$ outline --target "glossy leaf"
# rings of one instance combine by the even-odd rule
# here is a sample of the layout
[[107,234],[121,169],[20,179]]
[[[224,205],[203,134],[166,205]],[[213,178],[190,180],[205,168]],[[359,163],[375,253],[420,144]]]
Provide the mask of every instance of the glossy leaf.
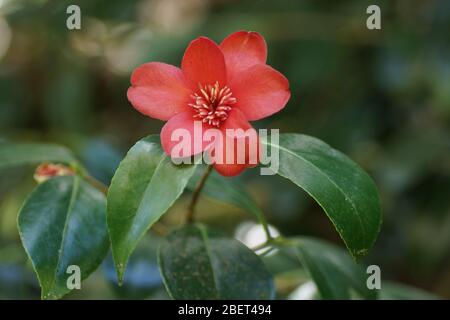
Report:
[[170,159],[161,148],[159,135],[152,135],[137,142],[130,150],[119,166],[113,178],[108,192],[107,219],[111,240],[113,256],[119,280],[121,283],[128,259],[139,241],[146,232],[171,206],[182,193],[195,169],[196,165],[174,165]]
[[185,227],[170,234],[161,244],[158,255],[160,268],[167,290],[174,299],[274,299],[274,286],[272,277],[260,259],[255,253],[238,241],[208,230],[205,226],[197,224]]
[[70,274],[66,273],[69,266],[75,265],[80,268],[82,280],[90,275],[99,265],[106,255],[109,245],[106,223],[105,209],[106,205],[104,195],[77,176],[65,176],[51,179],[39,185],[31,195],[22,208],[18,217],[18,225],[21,239],[36,272],[42,289],[41,295],[43,299],[57,299],[68,293],[67,281]]
[[[233,205],[251,214],[260,222],[265,222],[265,218],[263,212],[258,206],[255,201],[245,188],[243,183],[236,178],[222,177],[214,170],[209,176],[206,182],[202,193],[208,197],[215,200]],[[197,183],[201,177],[204,170],[204,168],[198,168],[189,182],[188,187],[190,190],[194,190]]]
[[376,290],[368,290],[366,283],[368,275],[364,271],[344,250],[320,240],[304,237],[295,239],[296,246],[293,249],[295,254],[301,263],[308,271],[315,283],[322,298],[325,299],[348,299],[352,297],[352,289],[361,297],[367,299],[375,299],[377,295]]
[[11,144],[7,143],[5,144],[0,144],[0,170],[3,169],[27,165],[37,165],[43,162],[49,162],[69,164],[74,164],[78,162],[70,150],[62,146],[50,144],[24,143],[25,144]]
[[279,152],[279,167],[278,174],[290,180],[303,189],[322,207],[340,235],[352,255],[358,257],[365,255],[373,245],[379,232],[382,219],[379,199],[376,187],[370,176],[366,173],[354,162],[346,156],[318,139],[304,135],[296,134],[282,134],[277,145],[267,141],[262,142],[268,146],[273,148],[273,152]]

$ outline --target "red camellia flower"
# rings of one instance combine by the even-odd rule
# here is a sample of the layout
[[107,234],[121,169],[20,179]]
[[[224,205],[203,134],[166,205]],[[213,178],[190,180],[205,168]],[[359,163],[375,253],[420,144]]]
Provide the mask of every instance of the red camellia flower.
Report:
[[[150,117],[167,121],[161,132],[161,143],[164,150],[168,155],[172,155],[172,150],[180,141],[174,141],[172,134],[176,129],[183,128],[192,134],[191,155],[204,151],[211,144],[202,136],[196,137],[194,133],[194,122],[201,123],[203,133],[211,127],[224,134],[223,142],[215,145],[216,152],[222,153],[224,157],[230,152],[231,139],[241,139],[227,136],[227,129],[239,129],[255,131],[249,122],[267,117],[281,110],[290,98],[289,83],[283,75],[266,64],[267,48],[264,38],[256,32],[239,31],[230,35],[219,45],[205,37],[200,37],[192,41],[185,51],[180,68],[159,62],[146,63],[137,68],[131,76],[131,86],[128,91],[128,99],[137,110]],[[248,162],[249,158],[247,154],[244,163],[237,161],[234,155],[234,161],[224,163],[214,162],[215,169],[224,176],[231,176],[239,174],[246,168],[256,164]]]

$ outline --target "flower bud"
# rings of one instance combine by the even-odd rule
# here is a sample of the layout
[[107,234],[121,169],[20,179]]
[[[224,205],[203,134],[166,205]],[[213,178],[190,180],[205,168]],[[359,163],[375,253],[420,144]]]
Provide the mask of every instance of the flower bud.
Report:
[[53,177],[60,176],[74,175],[74,171],[70,168],[64,165],[60,164],[46,163],[42,163],[37,167],[33,176],[37,183],[42,183]]

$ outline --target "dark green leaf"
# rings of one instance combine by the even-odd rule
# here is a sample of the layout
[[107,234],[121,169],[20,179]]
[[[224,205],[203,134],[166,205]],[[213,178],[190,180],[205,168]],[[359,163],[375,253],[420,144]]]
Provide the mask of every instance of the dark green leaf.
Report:
[[227,238],[220,234],[209,231],[202,225],[191,225],[176,231],[169,235],[161,244],[158,255],[161,273],[168,292],[175,299],[272,299],[274,295],[274,286],[272,277],[258,256],[252,251],[236,240]]
[[0,170],[2,169],[27,165],[37,165],[43,162],[49,162],[69,164],[76,164],[77,160],[73,155],[70,150],[62,146],[49,144],[35,144],[31,143],[27,144],[11,144],[0,144]]
[[121,283],[128,259],[141,238],[152,225],[165,213],[182,193],[196,167],[195,165],[174,165],[169,157],[165,154],[160,145],[160,138],[156,134],[138,141],[130,150],[119,166],[112,180],[108,193],[107,216],[108,226],[111,239],[113,255],[119,280]]
[[324,210],[334,225],[353,257],[359,257],[367,253],[375,241],[380,229],[382,219],[379,199],[376,187],[369,175],[362,170],[359,166],[346,156],[316,138],[298,134],[282,134],[278,145],[264,141],[263,143],[274,148],[273,152],[279,152],[279,167],[278,174],[289,179],[308,193]]
[[303,266],[308,270],[318,289],[320,294],[323,299],[347,299],[351,298],[351,288],[360,296],[367,299],[375,299],[377,294],[375,290],[368,290],[366,283],[368,275],[364,271],[345,251],[335,246],[319,240],[305,237],[295,239],[294,253],[298,258]]
[[21,239],[36,272],[41,286],[43,299],[57,299],[68,293],[67,280],[70,275],[66,273],[68,266],[75,265],[80,268],[82,280],[88,277],[99,265],[106,255],[109,244],[106,223],[105,209],[106,205],[104,195],[77,176],[65,176],[51,179],[38,186],[28,199],[19,213],[18,224]]

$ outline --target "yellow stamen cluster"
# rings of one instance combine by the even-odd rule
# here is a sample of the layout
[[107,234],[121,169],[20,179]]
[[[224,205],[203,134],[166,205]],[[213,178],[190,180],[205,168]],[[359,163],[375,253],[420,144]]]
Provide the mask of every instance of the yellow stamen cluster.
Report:
[[199,83],[199,92],[191,96],[194,102],[189,104],[197,112],[194,116],[195,119],[198,119],[205,123],[217,127],[228,118],[229,111],[232,109],[232,105],[236,103],[237,100],[232,95],[231,89],[225,85],[222,89],[217,81],[214,85],[207,85],[203,86]]

